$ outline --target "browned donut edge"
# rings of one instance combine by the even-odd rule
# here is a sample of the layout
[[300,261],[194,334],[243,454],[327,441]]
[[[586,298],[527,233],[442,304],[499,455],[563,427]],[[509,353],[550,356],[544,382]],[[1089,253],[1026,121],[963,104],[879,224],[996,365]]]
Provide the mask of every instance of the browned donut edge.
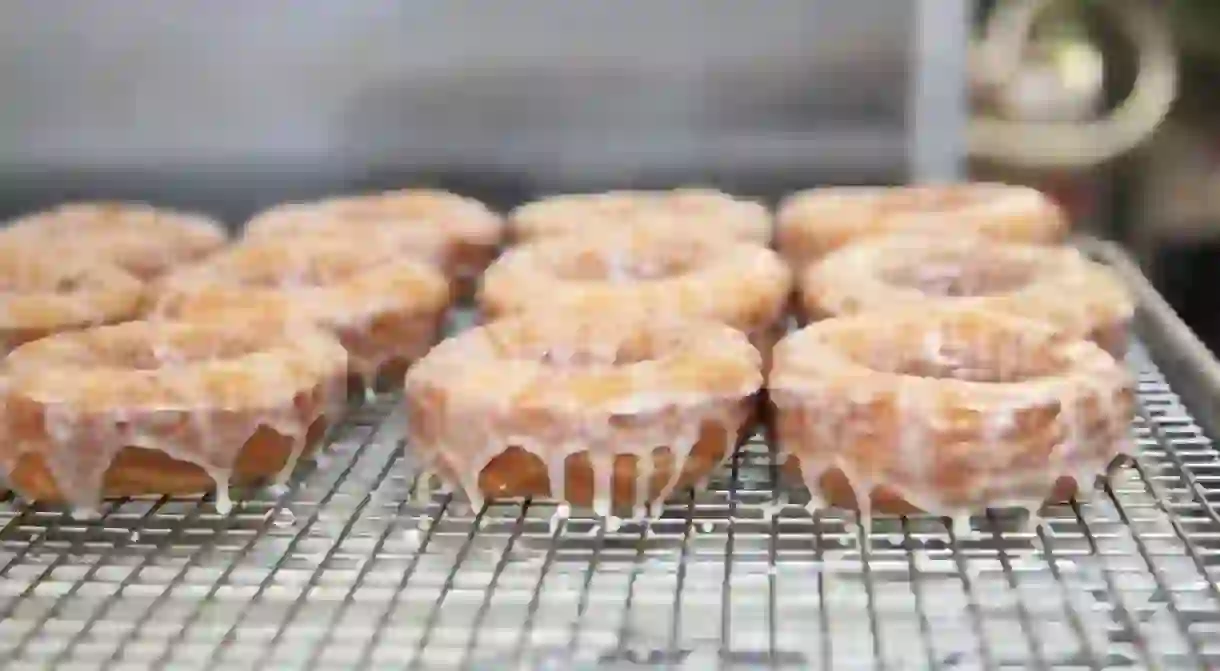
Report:
[[351,394],[363,394],[366,385],[379,390],[401,389],[407,369],[427,353],[441,338],[447,310],[421,311],[409,309],[379,313],[367,322],[353,327],[339,327],[333,331],[352,357],[364,357],[380,360],[377,370],[370,373],[369,379],[364,379],[359,370],[349,366],[349,386]]
[[[851,511],[858,511],[858,497],[842,470],[832,468],[825,471],[818,480],[819,492],[815,492],[828,506]],[[877,485],[872,490],[869,498],[872,513],[888,515],[911,515],[928,513],[905,499],[891,488],[884,485]],[[1079,484],[1072,476],[1065,475],[1058,478],[1044,503],[1050,505],[1068,502],[1083,489],[1090,487],[1092,483]],[[802,480],[800,459],[793,454],[781,466],[784,477],[798,483]],[[1107,467],[1107,474],[1125,462],[1125,457],[1118,457]]]
[[[547,468],[541,459],[526,450],[513,446],[496,456],[480,473],[478,481],[481,494],[488,500],[533,497],[560,499],[574,506],[591,507],[594,503],[594,475],[587,451],[570,454],[565,461],[565,491],[558,495],[552,495]],[[646,497],[637,497],[636,484],[638,457],[621,453],[615,457],[611,482],[611,506],[614,511],[629,512],[635,503],[653,503],[672,477],[675,466],[674,454],[669,447],[658,447],[652,451],[653,470],[648,481]],[[712,473],[750,433],[751,426],[744,426],[738,434],[728,435],[721,424],[706,420],[701,426],[699,438],[684,461],[677,484],[672,491],[694,486]],[[449,482],[457,483],[455,468],[443,455],[439,455],[434,466],[436,473]],[[740,409],[745,412],[751,399],[741,401]]]
[[[103,476],[103,499],[152,495],[194,495],[213,491],[217,483],[199,466],[175,459],[160,451],[129,446],[119,451]],[[293,440],[261,425],[239,450],[230,477],[230,485],[248,485],[265,481],[279,474],[291,454]],[[64,503],[65,499],[42,454],[34,449],[17,456],[16,466],[8,475],[8,485],[25,499],[51,503]],[[329,398],[336,386],[333,379],[298,393],[293,401],[297,416],[304,420],[317,417],[308,428],[302,457],[315,451],[329,425],[339,418],[326,417],[326,409],[335,407],[333,398]],[[8,399],[7,418],[9,433],[26,444],[49,445],[44,405],[14,394]],[[259,417],[259,410],[215,412],[211,420],[249,423]],[[82,418],[86,423],[111,421],[104,417]],[[0,455],[15,443],[11,439],[0,446]],[[200,450],[198,445],[185,445],[184,449]]]
[[475,299],[481,280],[482,274],[498,255],[499,245],[460,240],[454,241],[447,251],[442,271],[450,279],[453,295],[457,300],[468,301]]
[[[902,498],[899,492],[879,481],[887,473],[900,475],[904,464],[892,463],[893,452],[885,445],[902,426],[894,424],[894,415],[883,407],[870,409],[872,432],[862,436],[854,447],[874,487],[870,497],[873,511],[897,515],[923,511],[916,505]],[[1016,434],[1021,436],[1021,443],[1005,446],[1011,461],[1009,467],[1030,473],[1047,462],[1057,440],[1054,428],[1060,411],[1058,402],[1046,402],[1020,411],[1013,416]],[[924,483],[955,499],[988,470],[961,458],[947,440],[968,438],[960,429],[956,432],[943,432],[934,437],[937,453],[926,456],[936,470],[931,482]],[[815,457],[823,451],[816,436],[802,435],[802,427],[815,426],[820,419],[814,410],[803,407],[776,409],[771,430],[772,436],[787,428],[793,437],[783,446],[788,458],[783,467],[786,473],[801,477],[801,456]],[[1123,438],[1116,431],[1125,432],[1125,425],[1119,430],[1104,414],[1103,403],[1097,401],[1086,404],[1083,416],[1088,424],[1090,434],[1100,438],[1088,440],[1092,457],[1108,457],[1105,446]],[[855,509],[857,505],[856,494],[841,469],[830,467],[818,476],[817,486],[822,499],[832,506]],[[1048,502],[1062,502],[1076,493],[1076,484],[1069,474],[1059,473]],[[1128,387],[1116,393],[1115,400],[1126,416],[1133,412],[1133,390]],[[947,448],[951,455],[942,461],[941,447]],[[1111,458],[1108,468],[1121,459]]]

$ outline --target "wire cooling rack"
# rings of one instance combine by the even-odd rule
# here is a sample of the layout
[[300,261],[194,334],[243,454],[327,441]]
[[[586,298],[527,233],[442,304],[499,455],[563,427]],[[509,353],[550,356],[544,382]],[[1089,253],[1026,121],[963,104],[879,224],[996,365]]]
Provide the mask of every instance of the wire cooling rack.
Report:
[[7,668],[154,668],[787,669],[1214,668],[1220,666],[1220,529],[1220,454],[1139,342],[1129,358],[1138,380],[1139,413],[1131,427],[1140,455],[1088,501],[1048,508],[1041,529],[1029,529],[1021,515],[976,516],[969,534],[936,517],[879,518],[868,543],[834,510],[810,516],[796,492],[788,501],[770,453],[759,438],[749,443],[703,492],[678,496],[647,526],[629,523],[614,529],[580,517],[554,523],[554,504],[503,501],[478,511],[442,492],[421,501],[395,398],[384,398],[358,409],[317,463],[304,464],[288,488],[246,491],[228,516],[219,516],[210,501],[187,499],[128,500],[104,505],[99,519],[78,520],[61,510],[0,502],[0,663]]

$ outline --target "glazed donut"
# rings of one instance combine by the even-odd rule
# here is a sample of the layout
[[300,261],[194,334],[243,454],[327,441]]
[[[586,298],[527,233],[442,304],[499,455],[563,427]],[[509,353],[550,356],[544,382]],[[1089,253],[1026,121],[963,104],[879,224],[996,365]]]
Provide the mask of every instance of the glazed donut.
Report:
[[829,252],[865,236],[902,232],[922,231],[943,236],[954,236],[971,233],[1002,240],[1035,244],[1048,244],[1060,241],[1067,233],[1069,223],[1063,211],[1045,195],[1033,188],[993,183],[971,183],[937,186],[876,187],[835,187],[807,190],[791,195],[781,203],[777,219],[777,245],[783,255],[798,270]]
[[333,337],[312,328],[284,331],[212,324],[169,322],[129,322],[54,335],[16,348],[4,362],[0,427],[0,465],[14,490],[29,500],[65,502],[88,510],[104,498],[156,494],[183,495],[216,490],[218,509],[228,508],[228,484],[248,484],[291,472],[299,456],[314,445],[339,402],[337,386],[346,368],[346,353]]
[[734,197],[716,190],[697,188],[682,188],[668,191],[613,191],[596,194],[571,194],[554,196],[520,206],[510,214],[510,226],[514,239],[521,242],[556,236],[606,231],[616,232],[665,229],[700,237],[711,235],[728,237],[765,246],[770,244],[772,233],[771,217],[766,207],[759,203]]
[[1119,279],[1103,266],[1087,259],[1075,249],[998,242],[982,238],[934,239],[926,236],[899,235],[867,240],[838,250],[810,266],[800,279],[803,313],[809,320],[868,312],[886,312],[905,306],[945,303],[1022,315],[1053,324],[1070,336],[1091,339],[1120,360],[1125,354],[1135,305]]
[[58,260],[65,250],[95,260],[108,260],[143,280],[157,277],[177,266],[199,260],[227,244],[227,234],[221,224],[203,215],[154,207],[145,203],[88,202],[66,204],[49,210],[24,216],[12,222],[0,235],[3,242],[28,244],[33,248],[30,254],[53,254]]
[[270,320],[281,323],[311,322],[334,332],[349,352],[350,373],[371,390],[379,380],[400,379],[407,366],[425,353],[438,339],[450,296],[448,283],[440,271],[424,264],[402,259],[391,249],[378,254],[363,242],[306,236],[287,244],[276,238],[239,244],[201,264],[170,275],[160,284],[153,314],[184,319]]
[[105,262],[89,262],[82,257],[54,258],[48,255],[31,254],[29,246],[0,244],[0,282],[5,290],[0,295],[0,357],[19,345],[57,332],[122,321],[134,317],[139,311],[144,289],[143,283],[126,272]]
[[405,189],[365,195],[338,197],[310,203],[293,203],[277,206],[254,217],[246,224],[245,235],[248,239],[290,236],[295,237],[305,232],[349,238],[359,237],[377,244],[397,248],[411,258],[432,264],[442,269],[447,276],[462,283],[474,281],[495,256],[503,231],[502,219],[480,202],[445,191],[428,189]]
[[594,238],[561,237],[518,246],[504,253],[486,272],[478,301],[488,318],[496,318],[515,313],[548,311],[597,313],[638,311],[654,316],[684,316],[714,319],[744,331],[765,356],[778,335],[791,286],[791,273],[776,253],[764,247],[725,239],[695,239],[666,233],[601,236]]
[[872,511],[903,514],[921,510],[958,519],[988,507],[1022,507],[1035,511],[1046,501],[1061,501],[1093,483],[1125,450],[1134,401],[1132,384],[1123,365],[1091,342],[1066,337],[1046,324],[1011,315],[948,307],[928,306],[889,313],[873,313],[822,321],[789,335],[777,346],[768,388],[776,410],[776,435],[789,472],[799,472],[816,499],[834,506],[858,510],[864,522]]
[[759,355],[740,332],[717,322],[632,318],[610,321],[571,315],[537,316],[505,319],[464,332],[441,343],[406,374],[406,394],[409,442],[430,469],[463,490],[477,509],[484,499],[549,495],[605,516],[628,509],[637,517],[646,503],[663,501],[675,488],[690,486],[708,475],[733,450],[762,381]]

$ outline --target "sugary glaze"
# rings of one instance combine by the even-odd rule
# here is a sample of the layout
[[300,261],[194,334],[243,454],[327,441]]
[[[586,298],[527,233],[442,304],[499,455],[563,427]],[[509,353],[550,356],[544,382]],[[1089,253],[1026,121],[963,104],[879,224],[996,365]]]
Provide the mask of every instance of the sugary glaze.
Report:
[[863,241],[838,250],[810,266],[800,279],[802,304],[806,318],[817,319],[867,312],[885,312],[935,303],[999,311],[1025,316],[1053,324],[1071,336],[1092,339],[1117,358],[1124,357],[1135,306],[1121,281],[1102,265],[1090,261],[1075,249],[999,242],[983,238],[936,238],[918,235],[897,235]]
[[61,260],[65,253],[82,255],[93,261],[107,260],[143,279],[155,278],[177,266],[199,260],[227,244],[227,234],[221,224],[203,215],[156,207],[142,203],[106,202],[84,202],[66,204],[14,220],[0,235],[0,241],[6,244],[28,244],[32,249],[30,254],[49,254]]
[[903,232],[924,232],[945,237],[973,233],[996,239],[1035,244],[1048,244],[1061,240],[1068,232],[1069,222],[1062,210],[1044,194],[1029,187],[992,183],[966,183],[935,186],[871,187],[827,187],[797,192],[781,202],[777,217],[777,245],[783,255],[798,270],[831,251],[865,236]]
[[290,473],[300,457],[342,405],[341,386],[347,363],[344,348],[331,336],[314,328],[295,328],[290,331],[235,325],[171,322],[130,322],[55,335],[17,347],[4,362],[0,411],[0,466],[14,490],[30,500],[62,501],[87,510],[104,498],[150,494],[188,494],[216,489],[218,509],[228,509],[228,484],[252,482]]
[[681,188],[668,191],[636,191],[622,190],[593,194],[570,194],[553,196],[520,206],[509,215],[512,234],[517,241],[529,241],[541,238],[575,234],[586,235],[603,231],[651,231],[659,229],[671,229],[689,236],[704,237],[708,235],[724,236],[765,246],[770,244],[772,233],[771,217],[766,207],[759,203],[735,197],[717,190],[701,188]]
[[1127,431],[1133,408],[1133,387],[1124,366],[1090,341],[1068,338],[1043,323],[1000,313],[931,306],[822,321],[789,335],[777,347],[768,386],[776,411],[776,436],[782,450],[790,455],[789,468],[798,469],[816,500],[857,510],[865,523],[873,510],[898,514],[921,510],[958,519],[988,507],[1021,507],[1035,512],[1046,500],[1063,497],[1092,484],[1128,447]]
[[742,333],[722,324],[699,320],[651,319],[644,314],[612,320],[574,315],[527,315],[483,325],[442,342],[406,374],[409,445],[423,458],[426,466],[460,487],[477,507],[485,497],[552,496],[603,515],[626,510],[639,517],[648,503],[663,501],[675,488],[689,485],[708,475],[731,452],[750,411],[751,398],[761,387],[760,357]]
[[492,318],[523,312],[564,312],[605,313],[609,311],[640,311],[653,317],[680,316],[712,319],[745,331],[758,346],[763,345],[783,316],[792,282],[790,271],[776,253],[761,246],[720,238],[698,239],[663,233],[598,236],[594,238],[562,237],[521,245],[506,252],[490,267],[484,277],[479,299],[483,312]]
[[171,274],[160,284],[152,314],[197,320],[270,321],[283,324],[316,323],[332,331],[349,351],[350,372],[371,389],[379,377],[398,376],[436,342],[450,298],[448,282],[438,269],[402,258],[392,249],[379,248],[365,240],[341,240],[324,236],[302,236],[290,242],[275,238],[244,242],[196,266]]
[[296,237],[303,233],[317,234],[348,238],[356,236],[398,249],[409,257],[440,267],[450,279],[467,281],[477,277],[495,256],[504,228],[502,219],[479,201],[444,191],[429,189],[402,189],[372,194],[337,197],[314,202],[284,204],[261,213],[247,223],[244,234],[248,239],[289,236]]
[[46,253],[37,254],[26,244],[9,245],[0,243],[0,357],[21,344],[57,332],[125,320],[133,317],[139,311],[144,289],[143,283],[118,267],[102,261],[91,262],[81,257],[56,258]]

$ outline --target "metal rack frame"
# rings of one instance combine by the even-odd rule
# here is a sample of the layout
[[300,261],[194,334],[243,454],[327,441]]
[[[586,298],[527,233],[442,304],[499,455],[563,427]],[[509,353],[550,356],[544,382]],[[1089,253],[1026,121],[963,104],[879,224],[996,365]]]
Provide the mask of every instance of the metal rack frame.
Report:
[[656,521],[613,529],[578,516],[551,526],[554,505],[537,501],[501,502],[476,510],[442,492],[419,501],[409,452],[401,449],[402,421],[392,397],[365,405],[338,432],[330,448],[282,489],[243,492],[230,515],[219,516],[209,501],[166,498],[109,502],[96,520],[76,520],[62,510],[0,502],[0,662],[8,668],[692,668],[1200,668],[1220,665],[1220,456],[1209,437],[1220,395],[1220,367],[1117,248],[1086,239],[1079,243],[1125,276],[1141,303],[1131,364],[1138,377],[1139,413],[1132,426],[1140,455],[1090,500],[1047,508],[1043,527],[1032,531],[1018,518],[995,512],[975,518],[969,535],[934,517],[881,518],[867,544],[836,510],[807,514],[799,497],[788,500],[769,449],[756,438],[702,492],[675,497]]

